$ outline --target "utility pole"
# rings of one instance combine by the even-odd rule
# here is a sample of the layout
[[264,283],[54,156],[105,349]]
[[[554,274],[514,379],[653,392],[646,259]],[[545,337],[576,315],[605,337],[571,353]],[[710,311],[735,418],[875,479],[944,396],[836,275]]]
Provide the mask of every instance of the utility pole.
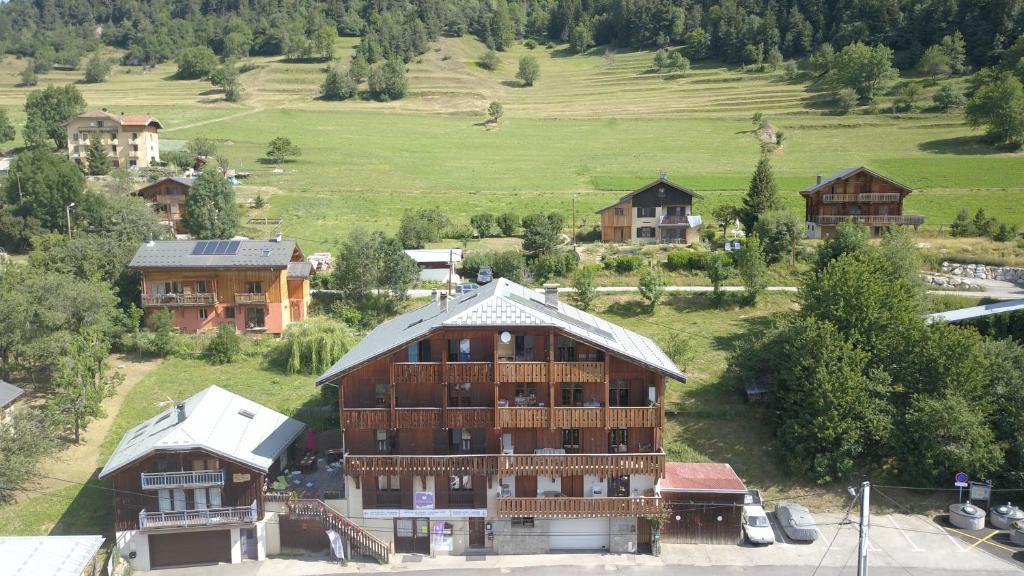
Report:
[[453,256],[454,249],[450,247],[449,252],[449,264],[448,287],[448,294],[450,295],[452,292],[452,285],[454,265],[454,254]]
[[575,251],[576,245],[577,226],[576,223],[576,195],[575,192],[572,196],[572,222],[573,220],[572,229],[572,245]]
[[870,514],[869,510],[870,498],[870,481],[864,481],[861,485],[860,537],[859,542],[858,565],[857,576],[868,576],[868,535],[870,524]]

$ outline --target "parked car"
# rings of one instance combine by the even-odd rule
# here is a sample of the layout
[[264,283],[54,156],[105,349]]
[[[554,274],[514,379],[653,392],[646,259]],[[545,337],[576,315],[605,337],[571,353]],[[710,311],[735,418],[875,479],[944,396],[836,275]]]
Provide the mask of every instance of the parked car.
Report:
[[482,266],[479,270],[476,279],[478,284],[487,284],[493,280],[493,272],[491,266]]
[[774,532],[769,522],[767,515],[762,506],[758,505],[747,505],[743,507],[742,520],[742,525],[743,531],[748,541],[753,544],[760,545],[769,545],[774,543],[775,539]]
[[475,283],[463,283],[457,285],[455,290],[456,294],[467,294],[476,290],[481,286]]
[[776,509],[776,515],[781,528],[790,539],[798,541],[807,541],[812,542],[816,540],[819,534],[813,517],[808,509],[801,505],[793,503],[780,503]]

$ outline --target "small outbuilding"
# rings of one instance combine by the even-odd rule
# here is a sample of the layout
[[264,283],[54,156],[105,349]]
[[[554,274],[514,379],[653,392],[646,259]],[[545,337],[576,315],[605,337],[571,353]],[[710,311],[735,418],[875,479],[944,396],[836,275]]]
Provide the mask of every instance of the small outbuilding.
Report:
[[667,462],[664,476],[658,483],[656,489],[660,495],[669,516],[662,525],[660,540],[664,543],[703,544],[738,544],[742,539],[742,514],[747,488],[728,463],[695,463]]
[[86,574],[99,573],[101,566],[96,564],[96,555],[105,538],[99,535],[68,535],[66,536],[0,536],[0,558],[2,562],[0,573],[6,576],[79,576]]
[[0,380],[0,424],[5,421],[14,403],[24,392],[24,390],[5,381]]

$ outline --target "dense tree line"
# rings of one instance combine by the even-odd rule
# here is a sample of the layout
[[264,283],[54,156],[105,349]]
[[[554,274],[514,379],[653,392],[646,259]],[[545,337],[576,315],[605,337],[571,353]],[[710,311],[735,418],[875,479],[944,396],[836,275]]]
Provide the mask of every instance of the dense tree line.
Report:
[[[101,42],[126,49],[125,64],[153,64],[175,59],[184,47],[205,46],[224,58],[256,54],[330,58],[335,34],[362,36],[359,51],[370,64],[398,57],[406,61],[425,51],[429,41],[443,35],[473,34],[499,52],[519,38],[528,37],[558,42],[569,41],[576,52],[601,44],[646,48],[683,45],[691,58],[716,57],[729,62],[762,61],[777,53],[785,57],[805,57],[826,42],[838,49],[851,44],[884,45],[894,51],[900,68],[915,65],[928,50],[960,31],[970,64],[978,67],[995,64],[1020,35],[1024,22],[1021,0],[851,0],[561,0],[461,0],[391,0],[377,3],[363,0],[217,0],[182,2],[168,0],[108,2],[103,0],[16,0],[0,5],[0,50],[32,58],[36,73],[55,65],[75,66]],[[943,69],[935,50],[926,61]]]

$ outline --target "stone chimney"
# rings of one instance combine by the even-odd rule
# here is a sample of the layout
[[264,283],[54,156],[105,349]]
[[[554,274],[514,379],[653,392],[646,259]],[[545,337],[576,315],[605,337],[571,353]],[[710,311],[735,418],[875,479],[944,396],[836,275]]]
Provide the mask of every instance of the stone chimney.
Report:
[[177,403],[175,406],[177,417],[177,422],[179,423],[183,422],[186,418],[185,403]]
[[437,289],[432,289],[430,294],[431,298],[431,301],[434,302],[438,301],[439,297],[439,293]]
[[448,293],[445,291],[441,291],[439,294],[439,308],[441,312],[448,312]]
[[543,284],[545,303],[548,307],[557,308],[559,303],[559,299],[558,292],[559,284]]
[[663,180],[667,180],[667,172],[663,171],[660,174],[660,179]]
[[817,184],[820,185],[822,181],[822,178],[820,174],[818,174],[817,177]]

